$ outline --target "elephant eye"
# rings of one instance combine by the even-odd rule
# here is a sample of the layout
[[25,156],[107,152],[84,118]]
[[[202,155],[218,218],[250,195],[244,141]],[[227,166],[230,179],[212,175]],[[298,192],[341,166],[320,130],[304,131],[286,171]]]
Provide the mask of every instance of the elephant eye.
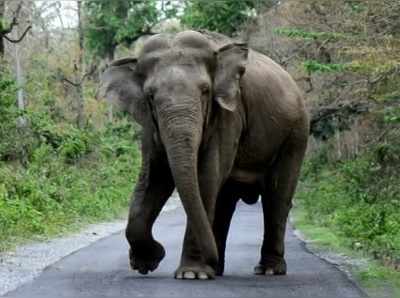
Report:
[[246,68],[244,65],[240,65],[238,71],[239,75],[242,76],[243,76],[244,72],[245,74]]
[[147,97],[149,101],[153,101],[154,99],[154,91],[152,90],[148,90],[146,93],[146,97]]
[[200,89],[203,95],[205,95],[209,94],[210,90],[210,86],[207,84],[202,84],[200,87]]

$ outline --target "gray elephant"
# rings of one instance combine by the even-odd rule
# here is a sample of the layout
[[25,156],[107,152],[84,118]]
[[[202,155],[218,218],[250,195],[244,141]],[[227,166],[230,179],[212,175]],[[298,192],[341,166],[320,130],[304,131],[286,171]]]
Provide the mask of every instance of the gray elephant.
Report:
[[220,42],[211,35],[193,31],[185,31],[174,35],[160,34],[149,38],[137,59],[123,59],[115,62],[102,74],[102,88],[106,98],[118,102],[122,108],[130,112],[143,129],[142,136],[142,168],[130,208],[126,234],[130,247],[130,263],[132,268],[143,274],[155,270],[165,255],[164,247],[152,237],[152,227],[163,206],[176,187],[179,194],[188,220],[180,265],[174,274],[177,279],[210,279],[223,274],[226,237],[234,210],[239,197],[248,203],[255,203],[261,195],[264,215],[265,230],[260,262],[255,268],[256,275],[271,272],[275,274],[286,274],[286,265],[284,257],[284,239],[286,223],[306,148],[309,131],[309,120],[302,94],[288,73],[266,56],[249,49],[245,44]]

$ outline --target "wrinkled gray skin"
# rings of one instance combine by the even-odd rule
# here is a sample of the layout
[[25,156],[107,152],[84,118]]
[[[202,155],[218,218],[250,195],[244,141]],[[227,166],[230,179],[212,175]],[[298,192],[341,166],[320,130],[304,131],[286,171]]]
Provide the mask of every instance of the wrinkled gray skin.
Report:
[[142,168],[131,205],[126,233],[131,248],[130,259],[131,267],[143,274],[155,270],[165,254],[164,247],[153,238],[152,227],[166,201],[176,187],[182,201],[188,220],[180,265],[174,274],[177,279],[210,279],[223,274],[225,245],[231,219],[238,199],[254,204],[261,195],[264,214],[265,233],[259,263],[255,268],[255,274],[286,274],[286,264],[284,258],[284,237],[286,223],[307,143],[309,122],[302,95],[291,77],[279,66],[267,57],[249,49],[243,44],[218,42],[218,37],[193,31],[187,31],[172,35],[161,34],[152,37],[146,42],[138,59],[125,59],[114,62],[102,76],[102,87],[105,97],[118,103],[124,109],[130,112],[143,128],[142,147]]

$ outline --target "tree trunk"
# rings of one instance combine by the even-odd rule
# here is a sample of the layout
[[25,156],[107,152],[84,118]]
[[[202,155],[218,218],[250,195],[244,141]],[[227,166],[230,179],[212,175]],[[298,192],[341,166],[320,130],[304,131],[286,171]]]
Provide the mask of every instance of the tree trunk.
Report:
[[113,46],[109,48],[105,58],[106,58],[106,64],[108,65],[114,60],[115,50],[115,46]]
[[77,121],[78,127],[83,127],[85,121],[84,116],[84,109],[83,80],[83,62],[84,40],[82,22],[82,18],[81,11],[82,13],[81,4],[83,3],[79,0],[77,2],[78,26],[78,41],[79,45],[78,60],[78,64],[76,68],[75,82],[78,83],[76,88],[77,94]]
[[1,60],[4,56],[4,50],[5,52],[4,43],[3,35],[2,33],[4,28],[3,27],[3,23],[5,11],[5,0],[0,0],[0,58]]
[[[106,66],[109,66],[112,62],[114,60],[115,50],[115,46],[113,46],[109,48],[106,54],[105,61]],[[112,123],[114,118],[113,115],[114,114],[113,109],[113,105],[110,103],[108,103],[108,109],[107,113],[108,115],[108,119],[109,123]]]
[[[20,110],[24,110],[25,106],[24,94],[23,85],[24,84],[23,73],[21,65],[21,59],[20,55],[19,46],[20,45],[16,44],[14,46],[15,59],[16,67],[16,79],[18,87],[17,94],[17,103],[18,107]],[[15,31],[18,32],[18,30]]]
[[112,103],[108,103],[108,109],[107,113],[108,117],[108,121],[109,123],[113,123],[113,105]]

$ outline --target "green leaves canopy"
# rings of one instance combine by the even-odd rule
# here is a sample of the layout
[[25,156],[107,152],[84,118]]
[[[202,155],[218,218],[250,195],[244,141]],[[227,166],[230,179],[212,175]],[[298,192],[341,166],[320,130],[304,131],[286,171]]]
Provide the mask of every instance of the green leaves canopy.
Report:
[[220,0],[216,1],[192,0],[186,0],[185,5],[184,12],[181,18],[182,23],[192,28],[199,29],[207,29],[213,31],[217,31],[224,34],[231,35],[238,30],[240,26],[254,14],[256,9],[261,7],[263,8],[277,2],[274,0]]
[[149,0],[143,1],[133,0],[115,1],[93,0],[85,2],[84,6],[86,19],[85,28],[86,46],[93,55],[103,58],[107,57],[112,59],[115,47],[119,44],[125,44],[129,45],[133,41],[139,36],[150,32],[151,28],[159,21],[160,13],[156,5],[157,0]]

